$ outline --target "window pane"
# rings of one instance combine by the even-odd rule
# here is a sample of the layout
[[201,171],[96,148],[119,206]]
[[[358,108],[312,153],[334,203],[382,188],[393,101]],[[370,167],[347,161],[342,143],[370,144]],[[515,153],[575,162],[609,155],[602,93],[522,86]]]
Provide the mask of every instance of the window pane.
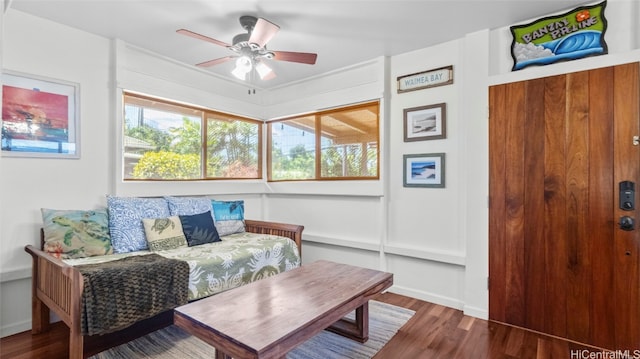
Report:
[[332,111],[324,114],[320,117],[321,135],[321,176],[330,178],[343,177],[377,177],[378,165],[377,160],[378,126],[378,104],[372,104],[367,106],[353,107],[348,109]]
[[125,96],[123,154],[124,174],[124,179],[196,179],[201,178],[201,145],[202,139],[201,130],[202,112],[198,110],[139,97]]
[[[379,154],[378,146],[379,132],[379,102],[371,102],[364,104],[351,106],[324,111],[299,117],[275,121],[268,124],[270,131],[270,145],[271,157],[268,164],[270,169],[269,181],[313,179],[379,179],[379,166],[378,162]],[[320,153],[316,153],[316,145],[319,141]]]
[[269,123],[271,134],[271,173],[270,180],[290,180],[315,179],[315,160],[316,156],[315,145],[315,116],[308,116],[281,121]]
[[260,123],[244,121],[219,115],[208,115],[207,123],[206,152],[207,156],[206,177],[241,178],[261,178],[261,172],[260,167],[261,163],[259,154],[261,131]]

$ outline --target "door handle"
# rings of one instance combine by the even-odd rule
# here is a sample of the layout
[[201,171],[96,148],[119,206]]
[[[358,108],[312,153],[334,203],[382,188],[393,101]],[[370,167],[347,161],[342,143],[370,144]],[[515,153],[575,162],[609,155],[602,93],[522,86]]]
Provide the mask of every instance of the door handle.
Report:
[[631,231],[635,229],[635,222],[633,218],[629,216],[621,216],[618,225],[619,223],[619,228],[626,231]]

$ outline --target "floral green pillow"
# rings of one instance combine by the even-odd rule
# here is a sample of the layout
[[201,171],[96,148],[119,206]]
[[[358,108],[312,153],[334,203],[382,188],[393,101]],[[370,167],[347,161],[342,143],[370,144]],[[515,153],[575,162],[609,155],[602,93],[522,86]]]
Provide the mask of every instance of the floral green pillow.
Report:
[[59,210],[42,208],[43,228],[45,240],[44,251],[58,258],[64,259],[85,257],[109,254],[113,253],[108,226],[108,216],[106,208],[91,210]]
[[156,251],[172,249],[187,246],[187,242],[179,216],[171,216],[166,218],[144,219],[142,220],[148,245],[151,251]]

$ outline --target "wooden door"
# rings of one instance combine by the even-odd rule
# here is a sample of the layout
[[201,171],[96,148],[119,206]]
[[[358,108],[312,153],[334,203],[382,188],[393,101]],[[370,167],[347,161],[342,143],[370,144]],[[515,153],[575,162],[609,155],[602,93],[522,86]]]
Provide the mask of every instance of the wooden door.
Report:
[[[640,201],[640,146],[634,143],[634,136],[640,135],[639,76],[638,63],[629,64],[490,87],[490,134],[489,315],[491,319],[610,349],[640,349],[640,205],[636,203],[635,210],[625,211],[619,208],[619,181],[635,181],[635,201]],[[622,215],[635,218],[635,229],[631,231],[620,230],[618,223]]]

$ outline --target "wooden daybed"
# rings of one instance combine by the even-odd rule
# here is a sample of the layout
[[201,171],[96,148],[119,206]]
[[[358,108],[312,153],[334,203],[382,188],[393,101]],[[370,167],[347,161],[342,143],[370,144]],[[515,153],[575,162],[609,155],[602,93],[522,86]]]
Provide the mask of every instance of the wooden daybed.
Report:
[[[36,334],[48,331],[50,320],[50,311],[56,314],[70,329],[69,347],[69,359],[76,359],[86,358],[110,347],[133,339],[173,323],[173,311],[162,313],[153,318],[132,325],[133,330],[125,330],[107,334],[90,336],[81,334],[81,319],[83,284],[83,276],[77,269],[31,245],[26,245],[25,250],[33,257],[32,292],[32,333]],[[245,220],[246,231],[252,233],[278,235],[292,239],[297,245],[299,254],[301,254],[301,243],[303,226],[263,221]]]

